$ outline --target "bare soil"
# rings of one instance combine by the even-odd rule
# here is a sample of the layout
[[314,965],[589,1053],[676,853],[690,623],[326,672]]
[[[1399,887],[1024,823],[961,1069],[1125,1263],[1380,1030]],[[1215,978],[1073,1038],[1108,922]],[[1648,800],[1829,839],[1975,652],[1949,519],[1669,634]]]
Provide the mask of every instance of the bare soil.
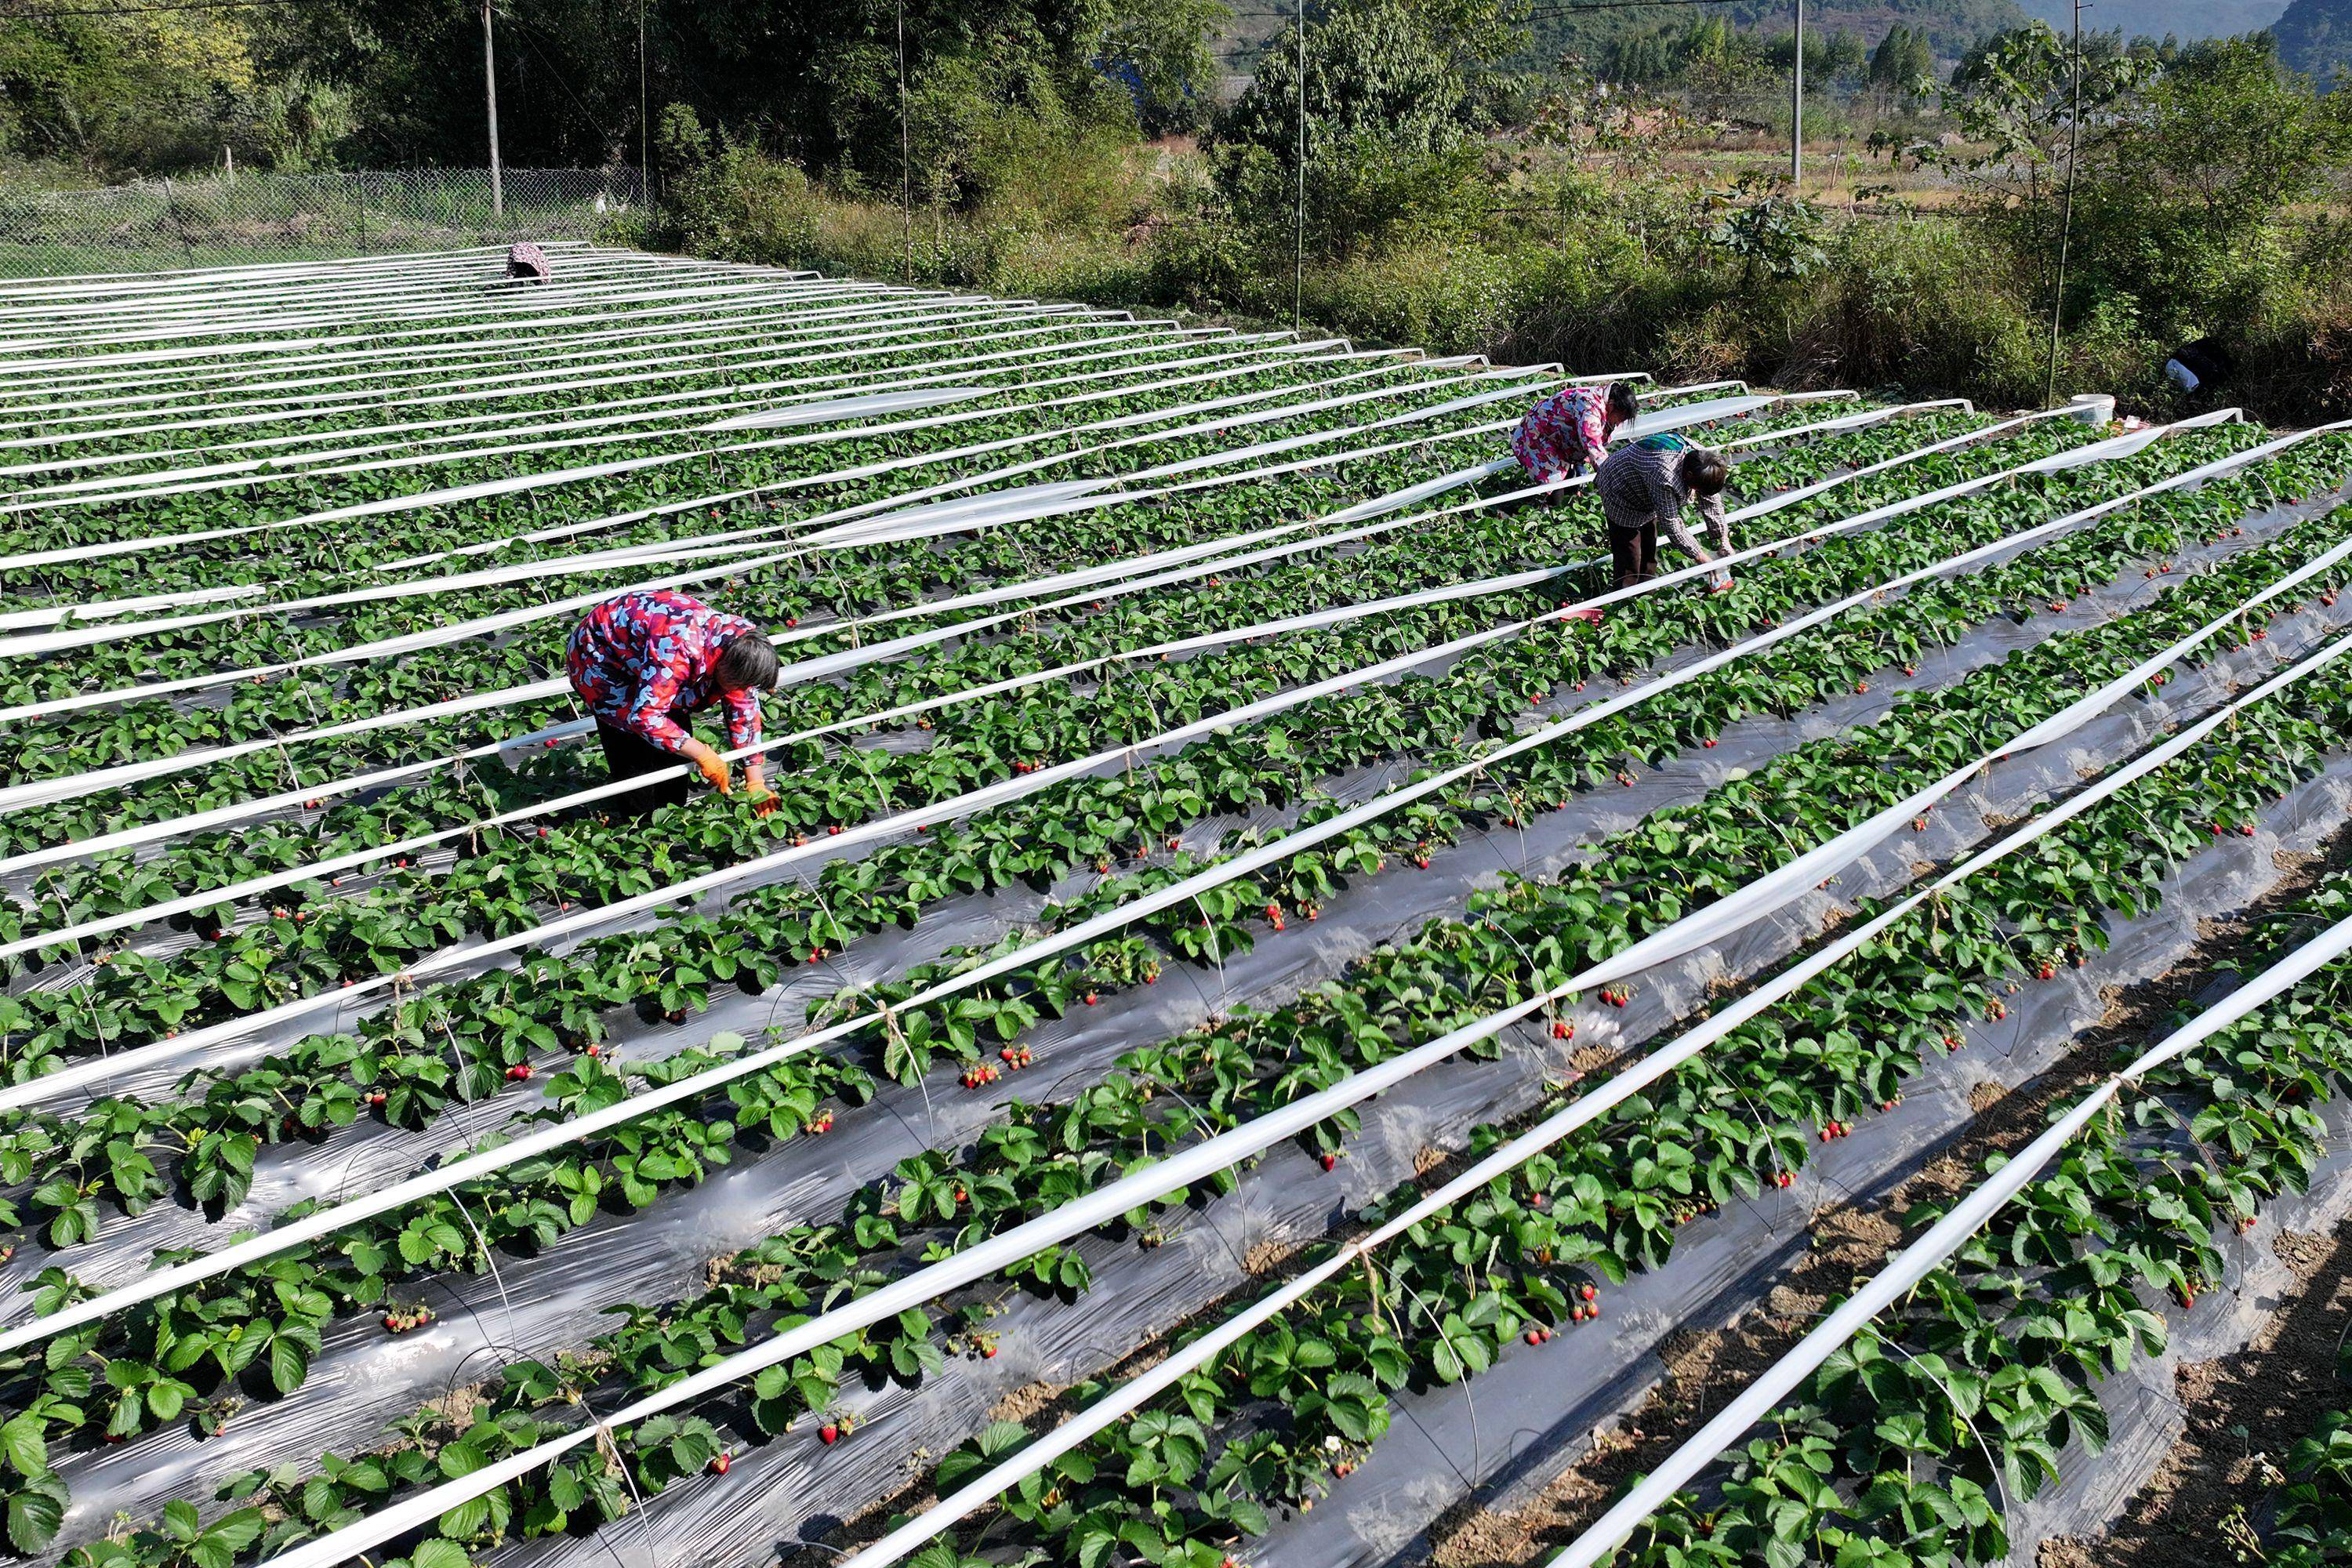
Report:
[[[1596,1435],[1595,1445],[1522,1507],[1498,1511],[1465,1499],[1432,1527],[1434,1568],[1522,1568],[1555,1552],[1588,1526],[1632,1478],[1652,1469],[1707,1419],[1710,1383],[1743,1387],[1805,1333],[1826,1305],[1877,1268],[1900,1238],[1899,1216],[1917,1203],[1952,1196],[1974,1183],[1988,1155],[2021,1147],[2046,1127],[2048,1110],[2112,1068],[2121,1048],[2139,1043],[2213,980],[2245,959],[2262,917],[2305,892],[2328,870],[2352,861],[2352,829],[2341,830],[2321,852],[2276,857],[2284,876],[2254,905],[2232,918],[2203,923],[2199,948],[2161,977],[2105,994],[2105,1012],[2063,1059],[2033,1081],[2012,1089],[1981,1083],[1969,1094],[1974,1119],[1944,1151],[1878,1204],[1826,1206],[1812,1216],[1813,1247],[1785,1280],[1726,1331],[1678,1335],[1662,1347],[1666,1374],[1621,1431]],[[2316,1379],[2333,1376],[2334,1345],[2352,1300],[2352,1246],[2338,1251],[2335,1238],[2281,1236],[2278,1244],[2304,1288],[2262,1331],[2280,1346],[2275,1359],[2259,1348],[2202,1366],[2182,1396],[2210,1415],[2191,1416],[2191,1432],[2127,1512],[2114,1542],[2045,1542],[2041,1568],[2205,1568],[2233,1560],[2216,1528],[2241,1499],[2256,1453],[2280,1454],[2310,1422]],[[2237,1426],[2248,1428],[2273,1405],[2293,1430],[2265,1428],[2234,1461]],[[2155,1555],[2158,1541],[2178,1552]]]
[[2038,1568],[2200,1568],[2232,1560],[2232,1546],[2250,1538],[2249,1510],[2279,1483],[2285,1454],[2307,1432],[2317,1412],[2345,1396],[2336,1380],[2336,1352],[2352,1305],[2352,1224],[2330,1235],[2288,1232],[2274,1237],[2272,1249],[2294,1275],[2294,1286],[2242,1351],[2176,1369],[2175,1390],[2186,1427],[2150,1479],[2097,1539],[2053,1538],[2040,1543]]

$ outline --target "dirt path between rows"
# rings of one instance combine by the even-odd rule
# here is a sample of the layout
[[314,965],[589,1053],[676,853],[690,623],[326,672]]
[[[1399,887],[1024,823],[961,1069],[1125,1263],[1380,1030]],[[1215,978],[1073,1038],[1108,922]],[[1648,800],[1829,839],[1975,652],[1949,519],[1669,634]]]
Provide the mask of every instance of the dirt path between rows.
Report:
[[2249,1514],[2280,1481],[2284,1457],[2296,1440],[2309,1433],[2317,1413],[2344,1397],[2336,1375],[2336,1352],[2352,1312],[2352,1223],[2327,1236],[2291,1232],[2276,1237],[2272,1249],[2295,1276],[2295,1286],[2242,1351],[2177,1368],[2174,1392],[2182,1410],[2186,1428],[2148,1481],[2096,1539],[2055,1538],[2041,1542],[2037,1568],[2201,1568],[2233,1560],[2231,1549],[2251,1538]]

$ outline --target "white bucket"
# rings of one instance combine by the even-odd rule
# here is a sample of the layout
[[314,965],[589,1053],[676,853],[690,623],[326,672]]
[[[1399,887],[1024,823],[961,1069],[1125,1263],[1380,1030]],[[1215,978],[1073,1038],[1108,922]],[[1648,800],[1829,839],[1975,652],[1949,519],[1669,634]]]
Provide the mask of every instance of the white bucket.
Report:
[[2111,394],[2077,394],[2067,405],[2082,422],[2099,426],[2111,422],[2115,419],[2116,399]]

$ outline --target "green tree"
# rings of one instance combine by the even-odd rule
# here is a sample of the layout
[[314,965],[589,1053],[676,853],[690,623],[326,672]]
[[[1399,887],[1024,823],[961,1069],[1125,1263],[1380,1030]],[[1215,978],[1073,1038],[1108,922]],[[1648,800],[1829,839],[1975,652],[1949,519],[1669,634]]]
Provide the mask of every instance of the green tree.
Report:
[[[1373,139],[1394,150],[1434,154],[1457,143],[1478,126],[1468,72],[1513,50],[1524,37],[1510,13],[1494,0],[1343,0],[1306,28],[1306,100],[1310,160],[1316,144]],[[1261,147],[1286,166],[1296,159],[1299,60],[1296,47],[1276,46],[1261,57],[1255,74],[1220,127],[1223,141]]]
[[[1486,202],[1473,133],[1485,128],[1484,105],[1471,85],[1472,70],[1518,47],[1524,36],[1514,12],[1493,0],[1344,0],[1306,29],[1307,224],[1311,248],[1333,258],[1465,225]],[[1278,243],[1287,249],[1297,187],[1299,61],[1296,48],[1275,48],[1261,58],[1255,76],[1219,127],[1218,184],[1243,221],[1280,234]]]
[[2142,302],[2142,316],[2161,335],[2197,335],[2224,321],[2244,325],[2265,312],[2265,293],[2292,279],[2291,258],[2303,228],[2294,208],[2318,195],[2352,149],[2352,102],[2323,98],[2280,70],[2268,38],[2258,37],[2195,44],[2105,110],[2085,139],[2075,212],[2086,286],[2129,292]]
[[270,81],[257,61],[247,19],[232,12],[153,11],[110,17],[81,14],[38,20],[29,13],[0,20],[0,147],[16,157],[55,160],[79,165],[95,177],[219,164],[227,148],[248,166],[315,162],[349,126],[338,89],[304,72]]

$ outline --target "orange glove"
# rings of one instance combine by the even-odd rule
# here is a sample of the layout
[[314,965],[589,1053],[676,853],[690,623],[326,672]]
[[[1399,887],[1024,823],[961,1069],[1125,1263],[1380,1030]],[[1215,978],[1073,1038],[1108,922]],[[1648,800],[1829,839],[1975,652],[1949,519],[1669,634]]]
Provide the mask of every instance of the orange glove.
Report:
[[747,775],[746,784],[748,796],[757,815],[763,817],[770,816],[776,810],[779,804],[779,798],[758,775]]
[[728,764],[717,752],[707,746],[698,743],[688,754],[707,783],[722,795],[731,791],[731,776]]

